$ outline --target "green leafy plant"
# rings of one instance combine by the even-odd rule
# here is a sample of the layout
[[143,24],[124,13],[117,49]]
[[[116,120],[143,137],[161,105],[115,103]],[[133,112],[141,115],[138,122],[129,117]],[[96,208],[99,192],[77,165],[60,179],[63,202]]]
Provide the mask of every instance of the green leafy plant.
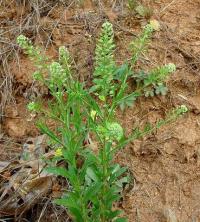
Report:
[[[135,75],[134,68],[135,64],[146,47],[145,46],[153,32],[153,28],[149,25],[146,26],[142,35],[135,42],[132,42],[132,55],[131,62],[124,62],[122,66],[117,66],[114,57],[113,26],[109,23],[105,22],[102,27],[102,31],[96,47],[95,58],[96,63],[95,65],[93,85],[90,89],[85,88],[85,85],[74,78],[73,72],[71,66],[71,59],[68,50],[64,47],[59,47],[59,61],[50,62],[38,47],[35,48],[27,38],[21,35],[17,39],[18,43],[29,57],[35,62],[38,69],[32,76],[38,81],[45,85],[49,90],[51,97],[48,102],[43,102],[39,97],[37,101],[32,101],[28,106],[29,110],[41,114],[37,124],[40,131],[48,136],[50,147],[55,150],[55,155],[48,163],[47,171],[65,178],[69,181],[70,185],[63,194],[62,198],[55,200],[55,203],[66,207],[73,221],[80,222],[122,222],[128,219],[120,217],[121,211],[114,209],[113,203],[119,200],[124,183],[128,183],[130,179],[126,172],[126,168],[121,166],[113,161],[116,153],[131,141],[140,138],[165,124],[175,120],[181,115],[187,112],[187,108],[183,106],[176,108],[170,112],[164,120],[159,120],[154,126],[148,124],[143,129],[135,128],[130,135],[126,135],[125,131],[117,120],[115,114],[119,106],[124,109],[128,106],[132,106],[134,101],[139,97],[145,95],[147,89],[150,87],[155,90],[155,94],[164,94],[165,90],[161,84],[170,73],[175,70],[175,66],[171,64],[153,70],[148,73],[141,72]],[[134,79],[136,86],[134,92],[128,93],[128,80]],[[54,126],[48,124],[50,119],[54,124]],[[63,164],[58,166],[58,162]]]

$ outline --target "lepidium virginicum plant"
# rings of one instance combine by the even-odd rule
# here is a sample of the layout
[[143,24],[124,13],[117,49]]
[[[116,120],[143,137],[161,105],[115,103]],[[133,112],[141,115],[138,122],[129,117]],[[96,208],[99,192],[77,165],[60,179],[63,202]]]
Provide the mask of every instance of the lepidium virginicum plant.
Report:
[[[121,212],[113,208],[113,203],[119,200],[123,185],[129,181],[125,168],[113,162],[116,153],[132,140],[142,137],[165,124],[175,120],[181,115],[187,112],[187,107],[183,106],[176,108],[169,113],[164,120],[160,120],[153,126],[148,124],[143,129],[135,128],[129,136],[126,136],[125,130],[116,119],[115,113],[119,106],[123,110],[128,106],[132,106],[134,102],[138,97],[152,95],[155,91],[155,94],[164,94],[161,86],[168,75],[175,70],[175,64],[170,64],[154,69],[148,73],[143,71],[138,73],[134,71],[135,64],[144,50],[154,30],[151,25],[147,25],[144,29],[143,33],[136,40],[131,43],[132,56],[130,62],[124,62],[122,66],[117,66],[114,57],[114,53],[115,45],[113,40],[114,34],[112,24],[105,22],[102,26],[101,34],[96,47],[93,86],[89,89],[85,88],[84,83],[79,82],[74,78],[71,66],[71,59],[68,50],[64,47],[59,47],[59,61],[50,63],[46,56],[42,54],[39,48],[33,47],[30,41],[24,36],[20,35],[17,39],[19,45],[32,60],[36,63],[37,71],[32,75],[35,79],[43,84],[48,88],[52,98],[48,100],[48,105],[44,104],[41,100],[31,102],[28,106],[29,110],[40,114],[40,118],[37,123],[38,128],[49,137],[50,147],[55,150],[55,156],[48,163],[48,171],[65,178],[69,181],[70,185],[63,194],[62,198],[55,200],[55,203],[66,207],[74,222],[120,222],[127,221],[126,218],[119,217]],[[128,94],[128,79],[135,81],[136,86],[133,92]],[[53,120],[55,127],[53,128],[48,125],[49,120]],[[62,167],[57,165],[58,161],[64,163]]]

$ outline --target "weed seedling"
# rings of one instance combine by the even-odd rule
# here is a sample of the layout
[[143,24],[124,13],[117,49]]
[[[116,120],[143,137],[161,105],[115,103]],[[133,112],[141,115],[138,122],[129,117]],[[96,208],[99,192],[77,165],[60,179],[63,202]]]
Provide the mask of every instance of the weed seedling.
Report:
[[[70,185],[61,198],[56,200],[55,203],[66,207],[73,221],[78,222],[123,222],[128,220],[120,217],[121,211],[114,209],[113,204],[120,199],[120,195],[124,184],[129,182],[129,178],[126,173],[126,168],[121,166],[113,161],[116,153],[131,141],[140,138],[158,128],[177,119],[181,115],[188,111],[184,105],[176,108],[167,115],[166,119],[158,121],[154,126],[149,124],[142,129],[136,127],[128,137],[126,134],[126,129],[123,129],[116,117],[116,112],[119,106],[123,111],[128,107],[133,105],[137,98],[143,96],[165,95],[167,90],[164,84],[165,79],[175,70],[175,64],[168,64],[154,69],[148,72],[141,71],[136,73],[134,69],[136,63],[146,48],[146,45],[154,31],[152,25],[147,25],[140,37],[131,43],[132,56],[129,62],[125,62],[119,67],[115,61],[114,56],[115,43],[114,45],[114,34],[112,24],[105,22],[102,26],[101,34],[96,47],[93,86],[88,90],[83,83],[78,81],[74,76],[71,66],[71,59],[67,48],[63,47],[59,47],[59,60],[51,62],[42,53],[39,48],[35,48],[27,38],[21,35],[17,39],[18,43],[35,63],[38,70],[34,73],[33,77],[47,87],[51,96],[47,104],[40,100],[29,103],[28,109],[33,112],[40,113],[40,117],[37,124],[42,133],[48,135],[50,147],[55,150],[55,155],[48,163],[47,171],[57,175],[66,178]],[[128,92],[128,80],[134,80],[136,84],[136,88],[132,93]],[[49,119],[53,122],[54,127],[50,126]],[[63,163],[60,167],[57,163]]]

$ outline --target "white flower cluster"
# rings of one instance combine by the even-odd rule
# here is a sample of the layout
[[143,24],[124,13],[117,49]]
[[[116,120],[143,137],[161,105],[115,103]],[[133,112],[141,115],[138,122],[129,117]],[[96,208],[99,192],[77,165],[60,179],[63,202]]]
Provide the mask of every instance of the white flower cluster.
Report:
[[52,76],[59,76],[62,72],[63,74],[63,69],[61,65],[57,62],[54,62],[50,65],[49,70],[50,68],[50,72]]
[[172,73],[170,72],[175,72],[176,71],[176,67],[175,64],[171,63],[168,64],[164,67],[166,67],[168,71],[168,72]]
[[69,52],[67,48],[65,46],[61,46],[60,48],[59,46],[59,59],[63,59],[61,58],[68,59],[69,57]]
[[50,85],[49,85],[52,89],[55,85],[55,87],[61,87],[66,81],[66,73],[61,64],[57,62],[52,62],[50,66],[49,65],[50,77]]
[[111,23],[109,22],[105,22],[104,24],[103,22],[102,29],[103,31],[109,34],[113,35],[113,27]]
[[29,43],[29,39],[23,35],[19,35],[17,38],[17,43],[18,43],[20,47],[25,48],[26,48],[27,44]]

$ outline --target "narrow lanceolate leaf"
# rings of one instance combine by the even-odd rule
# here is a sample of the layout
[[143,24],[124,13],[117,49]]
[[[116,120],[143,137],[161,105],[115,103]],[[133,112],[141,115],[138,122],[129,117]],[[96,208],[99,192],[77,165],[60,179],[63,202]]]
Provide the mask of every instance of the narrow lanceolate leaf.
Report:
[[52,131],[44,124],[42,122],[38,122],[37,125],[37,126],[41,131],[43,133],[50,137],[51,139],[60,144],[62,144],[62,143],[56,134]]
[[123,212],[120,210],[117,210],[109,212],[107,217],[111,220],[115,218],[121,214]]
[[60,167],[49,167],[45,169],[47,170],[47,172],[57,175],[57,176],[61,176],[67,178],[69,176],[68,173],[67,169]]
[[113,170],[111,175],[110,178],[110,182],[112,182],[119,178],[122,174],[126,172],[127,168],[125,167],[121,167],[118,165],[117,165],[114,170]]
[[86,221],[84,220],[83,219],[83,214],[81,210],[80,204],[83,204],[81,203],[80,202],[80,196],[74,195],[72,194],[74,193],[70,193],[69,195],[65,197],[60,199],[57,199],[53,202],[59,205],[64,206],[68,209],[71,215],[73,215],[73,221],[80,222]]
[[54,200],[54,204],[55,202],[58,206],[59,205],[69,208],[67,207],[76,207],[77,205],[76,201],[75,201],[71,198],[67,196],[67,197],[62,198]]
[[86,176],[93,180],[93,181],[98,182],[99,181],[99,177],[97,175],[95,171],[92,167],[88,167],[87,171],[86,172]]
[[83,222],[84,221],[82,213],[79,208],[71,207],[68,208],[68,209],[73,216],[74,214],[75,221],[78,222]]
[[91,184],[85,191],[85,196],[84,194],[85,198],[85,202],[86,202],[95,198],[96,198],[96,196],[99,192],[100,188],[102,187],[102,183],[93,183],[95,184]]

